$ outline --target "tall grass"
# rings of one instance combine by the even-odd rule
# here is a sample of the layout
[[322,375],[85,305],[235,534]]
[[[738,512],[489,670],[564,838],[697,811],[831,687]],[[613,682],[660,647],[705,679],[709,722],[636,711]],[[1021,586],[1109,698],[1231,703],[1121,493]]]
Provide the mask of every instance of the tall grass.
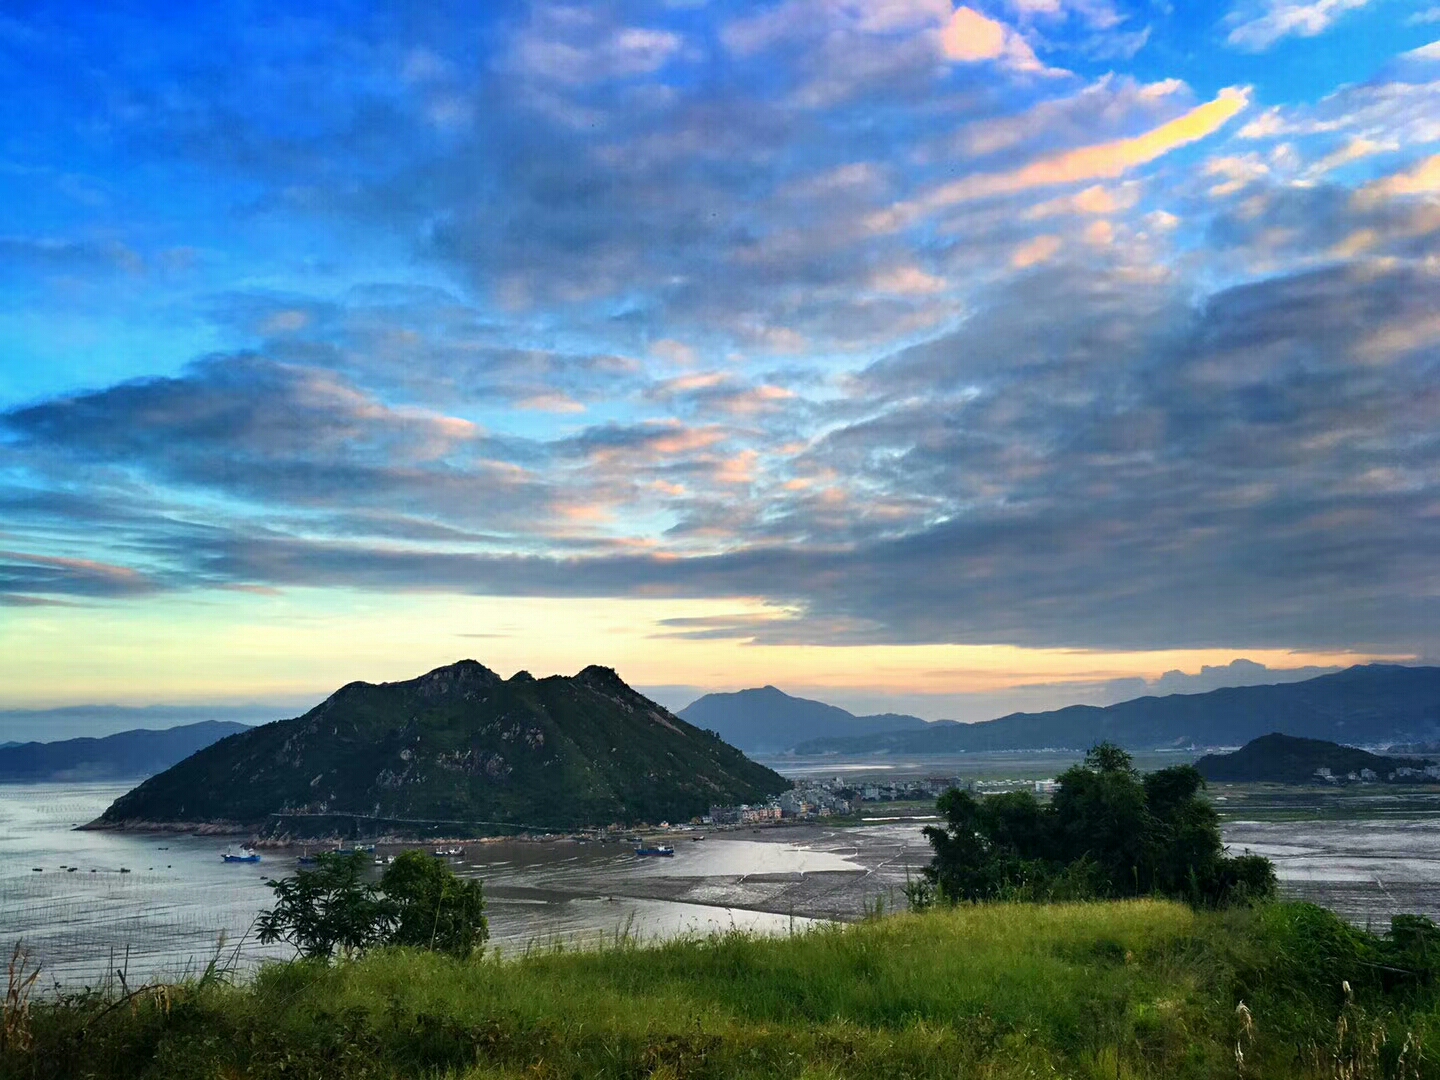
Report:
[[399,1077],[942,1077],[1235,1077],[1436,1077],[1435,994],[1418,973],[1376,972],[1329,914],[1299,905],[1215,914],[1155,900],[1047,906],[994,904],[824,928],[779,940],[734,933],[643,947],[626,935],[595,949],[539,948],[518,959],[457,962],[436,954],[387,950],[353,963],[270,965],[245,986],[210,978],[131,998],[122,1009],[94,998],[38,1004],[31,1014],[32,1048],[0,1053],[0,1075],[22,1077]]

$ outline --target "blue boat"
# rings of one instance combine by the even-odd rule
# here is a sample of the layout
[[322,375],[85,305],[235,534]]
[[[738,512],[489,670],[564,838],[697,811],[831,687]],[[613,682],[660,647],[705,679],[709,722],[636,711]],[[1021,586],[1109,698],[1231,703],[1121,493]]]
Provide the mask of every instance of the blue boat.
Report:
[[251,848],[247,846],[242,846],[237,849],[233,848],[222,853],[222,861],[228,863],[257,863],[261,861],[261,856]]
[[635,851],[636,856],[667,857],[673,857],[674,853],[674,848],[666,845],[658,845],[653,847],[636,846]]

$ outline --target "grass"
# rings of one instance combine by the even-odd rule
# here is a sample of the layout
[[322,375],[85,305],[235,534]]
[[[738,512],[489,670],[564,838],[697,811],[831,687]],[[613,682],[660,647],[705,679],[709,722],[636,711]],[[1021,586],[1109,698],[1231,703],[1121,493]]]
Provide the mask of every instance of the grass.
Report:
[[27,1047],[0,1051],[0,1077],[464,1077],[702,1078],[979,1077],[1167,1078],[1440,1076],[1439,996],[1424,971],[1399,966],[1378,941],[1305,904],[1215,914],[1155,900],[1050,906],[986,905],[919,915],[904,914],[775,940],[732,934],[643,948],[623,941],[598,950],[541,949],[519,959],[458,962],[426,952],[382,952],[353,963],[271,965],[244,986],[213,978],[135,992],[120,1004],[95,996],[31,1005]]

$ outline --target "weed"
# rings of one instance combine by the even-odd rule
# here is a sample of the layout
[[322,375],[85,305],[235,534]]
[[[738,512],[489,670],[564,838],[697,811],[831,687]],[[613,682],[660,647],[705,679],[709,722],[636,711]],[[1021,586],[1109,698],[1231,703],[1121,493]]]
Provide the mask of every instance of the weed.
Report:
[[17,942],[7,968],[7,989],[0,1017],[0,1052],[27,1052],[33,1047],[33,1037],[31,1027],[30,998],[40,973],[38,965],[27,973],[28,957],[21,943]]

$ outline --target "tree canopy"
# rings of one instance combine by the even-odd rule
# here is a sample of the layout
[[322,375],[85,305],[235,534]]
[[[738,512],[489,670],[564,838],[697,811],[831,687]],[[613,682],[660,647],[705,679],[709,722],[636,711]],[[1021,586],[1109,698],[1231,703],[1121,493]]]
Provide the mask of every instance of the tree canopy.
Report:
[[322,854],[314,869],[301,869],[293,876],[268,882],[277,899],[274,907],[259,914],[257,925],[261,943],[289,942],[302,957],[317,959],[355,955],[377,945],[407,946],[442,951],[463,959],[482,948],[489,935],[481,881],[458,877],[448,864],[418,850],[400,854],[376,883],[363,878],[369,860],[362,854]]
[[1217,814],[1202,794],[1205,780],[1192,765],[1174,766],[1140,777],[1128,752],[1104,742],[1089,751],[1084,762],[1060,774],[1052,801],[1044,806],[1028,791],[982,797],[952,788],[936,803],[945,825],[924,830],[935,852],[917,894],[954,902],[1004,898],[1069,899],[1160,894],[1184,899],[1196,904],[1216,905],[1272,896],[1277,884],[1270,861],[1254,855],[1228,856],[1222,844]]

